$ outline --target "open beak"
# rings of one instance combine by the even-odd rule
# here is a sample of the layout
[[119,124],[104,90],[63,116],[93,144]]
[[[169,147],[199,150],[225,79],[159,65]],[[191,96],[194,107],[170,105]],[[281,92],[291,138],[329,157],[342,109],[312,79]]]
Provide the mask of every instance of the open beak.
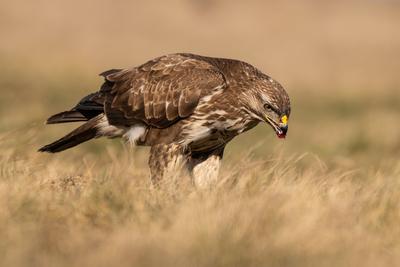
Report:
[[288,119],[286,115],[285,115],[283,116],[282,116],[279,123],[277,123],[274,121],[268,118],[267,117],[267,122],[273,127],[279,139],[280,138],[285,138],[288,130],[288,125],[287,123]]
[[285,138],[286,136],[286,134],[288,130],[288,126],[287,125],[279,127],[277,131],[276,131],[278,138]]

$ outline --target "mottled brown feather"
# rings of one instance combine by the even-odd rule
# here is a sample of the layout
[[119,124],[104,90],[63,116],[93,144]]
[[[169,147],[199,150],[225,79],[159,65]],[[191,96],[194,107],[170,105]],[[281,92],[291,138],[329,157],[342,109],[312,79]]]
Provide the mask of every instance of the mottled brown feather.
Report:
[[105,76],[107,82],[113,83],[112,88],[107,97],[106,106],[106,114],[112,124],[127,125],[128,121],[136,120],[157,128],[163,128],[168,126],[180,119],[190,116],[197,106],[201,97],[210,93],[217,87],[221,87],[225,85],[225,81],[223,76],[215,66],[206,62],[189,58],[183,55],[176,54],[158,58],[150,61],[136,68],[122,70]]

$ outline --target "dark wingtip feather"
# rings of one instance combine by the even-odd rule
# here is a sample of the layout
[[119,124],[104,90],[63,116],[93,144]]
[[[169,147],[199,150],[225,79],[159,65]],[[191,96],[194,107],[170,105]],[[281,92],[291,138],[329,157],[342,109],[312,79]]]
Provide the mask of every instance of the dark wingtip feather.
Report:
[[70,122],[87,121],[87,118],[84,116],[78,111],[63,111],[65,112],[58,113],[50,117],[46,120],[46,124],[51,124],[66,123]]

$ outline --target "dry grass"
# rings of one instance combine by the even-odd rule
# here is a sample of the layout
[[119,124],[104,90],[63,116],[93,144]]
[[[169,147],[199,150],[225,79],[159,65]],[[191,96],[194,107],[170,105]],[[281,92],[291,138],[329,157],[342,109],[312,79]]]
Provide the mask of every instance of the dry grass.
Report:
[[[0,266],[315,266],[396,266],[400,264],[400,123],[400,79],[398,74],[400,50],[399,20],[400,6],[397,1],[239,1],[112,1],[22,1],[0,2],[0,91]],[[147,148],[128,149],[120,141],[96,140],[59,155],[43,155],[35,152],[38,147],[63,134],[76,125],[43,126],[42,121],[49,115],[74,104],[81,96],[98,88],[100,82],[95,74],[108,68],[135,65],[155,56],[176,51],[184,51],[242,59],[251,62],[283,83],[291,95],[293,108],[288,139],[280,143],[267,126],[260,126],[233,141],[227,148],[220,183],[213,191],[198,191],[183,181],[179,184],[167,181],[159,188],[152,188],[148,179]]]
[[400,165],[393,164],[389,169],[374,172],[366,170],[348,171],[338,168],[331,172],[313,154],[299,157],[256,159],[247,157],[234,167],[229,163],[217,188],[203,193],[185,184],[171,184],[167,182],[157,189],[150,188],[146,169],[136,166],[128,152],[111,149],[99,156],[90,154],[76,161],[71,155],[66,158],[50,157],[29,153],[22,156],[2,143],[0,194],[1,211],[0,216],[0,246],[2,266],[280,266],[393,266],[400,261],[400,229],[398,225],[400,218]]

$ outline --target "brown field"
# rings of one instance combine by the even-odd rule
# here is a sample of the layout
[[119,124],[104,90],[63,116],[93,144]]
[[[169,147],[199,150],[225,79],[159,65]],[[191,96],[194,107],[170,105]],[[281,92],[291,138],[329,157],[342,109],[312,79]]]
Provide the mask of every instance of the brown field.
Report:
[[[316,266],[400,266],[400,43],[400,2],[395,0],[335,1],[194,1],[175,0],[169,1],[52,1],[48,0],[28,1],[0,1],[0,172],[0,266]],[[288,137],[285,141],[278,140],[268,126],[262,125],[234,140],[227,148],[219,185],[211,191],[198,191],[184,181],[178,184],[167,181],[159,188],[152,188],[148,179],[147,148],[130,148],[118,140],[96,140],[57,155],[38,154],[37,148],[62,135],[77,125],[44,126],[43,121],[52,113],[69,108],[84,95],[97,89],[102,81],[95,75],[107,69],[137,65],[153,57],[172,52],[186,52],[241,59],[253,64],[282,83],[290,94],[293,106]]]

